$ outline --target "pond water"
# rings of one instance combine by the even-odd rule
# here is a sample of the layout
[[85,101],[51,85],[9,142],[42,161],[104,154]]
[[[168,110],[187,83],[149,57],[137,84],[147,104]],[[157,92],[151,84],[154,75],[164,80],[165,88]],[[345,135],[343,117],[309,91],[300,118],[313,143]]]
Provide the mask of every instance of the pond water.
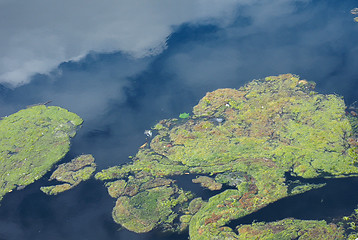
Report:
[[[94,155],[99,170],[126,162],[146,140],[143,132],[161,119],[178,117],[180,113],[189,112],[205,94],[218,88],[238,88],[250,80],[283,73],[294,73],[303,78],[317,83],[316,91],[323,93],[334,93],[344,96],[347,106],[358,99],[358,23],[354,22],[350,10],[358,6],[356,1],[315,0],[295,2],[274,6],[268,1],[261,4],[246,5],[237,10],[237,18],[227,25],[184,24],[177,27],[167,40],[168,48],[159,55],[140,58],[134,58],[120,52],[103,54],[94,52],[77,62],[64,62],[48,75],[36,74],[28,84],[12,89],[0,85],[0,116],[9,115],[29,105],[51,101],[50,105],[60,106],[76,113],[84,119],[84,124],[72,142],[71,150],[62,162],[66,162],[82,153]],[[0,205],[0,239],[89,239],[188,239],[188,234],[165,234],[155,231],[145,234],[137,234],[121,229],[110,217],[115,200],[110,198],[102,182],[91,180],[81,184],[74,189],[56,196],[47,196],[39,190],[40,186],[47,185],[48,173],[44,178],[20,191],[15,191],[5,196]],[[289,217],[304,219],[329,219],[350,214],[358,203],[358,178],[329,180],[326,187],[281,200],[237,222],[249,223],[255,220],[271,221]]]

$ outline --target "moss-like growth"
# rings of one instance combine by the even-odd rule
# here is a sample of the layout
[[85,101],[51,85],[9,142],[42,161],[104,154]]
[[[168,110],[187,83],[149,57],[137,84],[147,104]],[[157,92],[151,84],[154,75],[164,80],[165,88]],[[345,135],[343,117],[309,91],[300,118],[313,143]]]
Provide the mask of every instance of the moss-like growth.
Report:
[[126,196],[119,197],[117,200],[116,205],[113,211],[113,217],[115,221],[123,226],[129,230],[134,231],[139,233],[143,232],[147,232],[151,230],[159,223],[167,221],[173,213],[172,208],[170,201],[171,200],[171,196],[175,193],[173,188],[167,187],[159,187],[151,189],[139,193],[130,198]]
[[113,197],[118,198],[112,213],[113,219],[127,229],[138,233],[147,232],[151,230],[158,225],[172,225],[174,220],[178,216],[173,212],[173,208],[187,201],[192,197],[189,193],[182,190],[175,185],[173,180],[162,178],[154,178],[148,175],[134,177],[130,176],[127,181],[120,180],[107,184],[109,193]]
[[69,150],[70,142],[70,137],[74,136],[76,132],[76,128],[82,123],[82,119],[77,115],[62,108],[53,106],[47,107],[43,104],[25,109],[4,118],[0,121],[0,199],[7,193],[11,191],[16,187],[21,188],[32,183],[43,176],[56,162],[63,158]]
[[42,192],[46,193],[48,195],[57,195],[59,193],[69,190],[73,188],[73,185],[67,184],[69,183],[65,183],[63,184],[56,185],[50,186],[45,186],[40,188]]
[[109,195],[113,198],[117,198],[123,195],[125,195],[125,191],[126,187],[127,184],[125,180],[116,180],[118,181],[111,182],[106,184]]
[[188,209],[188,214],[191,214],[192,215],[198,212],[202,206],[206,204],[207,203],[203,201],[201,197],[197,198],[196,198],[192,200],[189,204]]
[[254,223],[250,225],[242,225],[237,227],[238,235],[238,240],[254,240],[258,239],[263,240],[293,240],[297,239],[314,240],[318,239],[323,240],[332,240],[345,239],[344,233],[343,229],[338,227],[334,224],[328,224],[324,221],[309,221],[290,219],[285,219],[280,221],[269,223]]
[[200,183],[202,187],[208,188],[208,189],[213,191],[214,190],[220,190],[222,188],[222,184],[215,181],[213,178],[205,176],[200,176],[195,179],[192,180],[193,183]]
[[64,191],[71,189],[76,186],[80,183],[89,179],[93,174],[96,169],[96,164],[94,163],[94,159],[92,155],[88,154],[89,155],[82,155],[74,159],[70,162],[59,165],[55,171],[52,174],[49,180],[56,180],[60,182],[65,182],[65,184],[51,186],[41,187],[41,191],[49,195],[56,195]]
[[190,173],[214,176],[216,182],[236,187],[216,195],[190,219],[190,239],[238,239],[236,233],[225,225],[231,220],[247,215],[279,199],[306,191],[323,185],[308,184],[298,181],[286,181],[285,173],[289,172],[294,176],[306,178],[356,176],[358,172],[357,163],[357,137],[352,126],[356,116],[346,114],[346,107],[342,98],[335,95],[324,95],[313,91],[315,84],[290,74],[286,74],[253,81],[238,89],[220,89],[206,94],[194,108],[192,116],[183,121],[172,119],[160,121],[154,128],[158,134],[149,142],[150,147],[139,149],[132,163],[104,170],[95,176],[99,179],[124,179],[129,176],[146,175],[156,178]]
[[354,240],[358,238],[358,208],[356,208],[350,216],[345,216],[340,219],[334,219],[334,222],[339,226],[344,229],[345,229],[345,235],[349,237],[345,238],[348,240]]
[[181,113],[179,116],[179,118],[184,119],[188,118],[190,115],[189,113]]

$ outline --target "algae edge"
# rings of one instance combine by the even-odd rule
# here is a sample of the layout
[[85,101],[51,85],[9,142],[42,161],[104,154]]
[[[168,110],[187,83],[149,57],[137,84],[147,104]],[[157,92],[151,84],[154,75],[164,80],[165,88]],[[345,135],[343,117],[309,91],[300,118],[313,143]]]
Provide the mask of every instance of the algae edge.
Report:
[[[345,111],[346,107],[342,98],[334,94],[323,95],[314,91],[315,83],[302,80],[291,73],[253,81],[238,89],[220,89],[207,93],[193,109],[193,115],[185,119],[169,119],[163,120],[153,127],[154,137],[147,146],[140,148],[131,163],[106,169],[96,174],[96,178],[105,181],[109,192],[117,201],[112,213],[115,221],[131,231],[146,232],[159,225],[175,223],[174,218],[180,218],[181,226],[189,225],[190,239],[239,239],[237,232],[226,226],[232,220],[242,217],[284,197],[301,193],[320,186],[298,182],[285,182],[285,173],[289,172],[294,176],[306,178],[356,176],[358,172],[357,163],[357,137],[352,128],[357,119]],[[194,213],[188,213],[187,203],[193,196],[177,187],[169,176],[192,174],[210,175],[215,178],[216,182],[236,188],[226,190],[212,197]],[[149,180],[155,182],[159,178],[161,183],[154,184],[151,191],[143,186]],[[161,215],[151,218],[149,209],[164,210]],[[184,194],[180,201],[176,199],[174,192],[180,190]],[[333,225],[329,225],[331,230],[342,231]],[[162,196],[166,196],[171,201],[163,201]],[[125,218],[134,212],[133,219]],[[148,198],[152,204],[142,202]],[[179,206],[180,211],[172,211]]]
[[46,107],[45,105],[40,105],[27,108],[19,111],[9,116],[3,117],[0,123],[0,199],[7,193],[16,188],[21,189],[39,179],[57,162],[62,159],[69,150],[70,144],[70,138],[75,136],[77,128],[82,124],[83,120],[77,115],[59,107],[53,106]]

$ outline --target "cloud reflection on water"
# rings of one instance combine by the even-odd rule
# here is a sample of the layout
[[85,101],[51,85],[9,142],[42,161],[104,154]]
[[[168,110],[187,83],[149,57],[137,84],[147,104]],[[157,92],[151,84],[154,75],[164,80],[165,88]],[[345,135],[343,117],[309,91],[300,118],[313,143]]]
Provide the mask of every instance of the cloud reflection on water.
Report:
[[14,86],[28,82],[32,74],[39,73],[47,73],[63,61],[82,58],[90,51],[96,51],[107,52],[120,51],[132,54],[139,57],[147,55],[158,54],[166,47],[166,38],[173,32],[173,27],[186,22],[198,23],[205,22],[214,22],[218,24],[225,24],[233,17],[233,10],[240,2],[245,4],[248,0],[238,0],[220,1],[216,0],[198,1],[187,0],[171,2],[161,0],[152,2],[143,0],[127,1],[119,1],[107,0],[103,2],[78,0],[74,1],[65,0],[60,2],[43,0],[25,1],[16,0],[10,1],[1,0],[0,5],[0,30],[1,34],[0,45],[0,83],[7,83]]

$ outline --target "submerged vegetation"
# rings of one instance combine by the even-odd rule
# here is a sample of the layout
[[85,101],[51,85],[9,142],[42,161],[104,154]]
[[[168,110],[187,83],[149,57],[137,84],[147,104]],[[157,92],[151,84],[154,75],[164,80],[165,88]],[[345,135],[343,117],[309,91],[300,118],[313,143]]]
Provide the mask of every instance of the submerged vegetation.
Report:
[[[335,95],[323,95],[314,91],[315,83],[300,79],[296,75],[286,74],[253,81],[238,89],[220,89],[207,93],[193,109],[193,115],[182,120],[172,119],[163,120],[153,127],[153,137],[148,146],[139,149],[131,163],[106,169],[96,174],[96,178],[107,182],[108,190],[112,197],[118,198],[113,211],[113,218],[117,223],[134,232],[146,232],[158,225],[168,229],[167,223],[175,223],[174,218],[178,217],[180,227],[172,224],[172,229],[182,229],[189,225],[190,239],[244,239],[242,236],[253,236],[247,239],[297,239],[343,239],[342,229],[334,225],[316,221],[282,220],[283,222],[266,224],[260,223],[250,226],[238,226],[238,233],[226,226],[230,221],[244,216],[282,198],[322,186],[297,181],[286,181],[285,173],[304,178],[357,176],[358,172],[357,163],[357,138],[352,127],[357,123],[357,117],[345,111],[346,107],[342,98]],[[192,180],[211,190],[220,189],[222,184],[233,187],[211,197],[208,202],[201,201],[195,213],[189,213],[188,206],[191,195],[176,186],[170,176],[185,174],[210,175]],[[151,188],[142,187],[148,182],[155,186]],[[267,238],[265,231],[269,231],[274,238]],[[154,184],[158,179],[161,184]],[[336,238],[329,237],[328,233]]]
[[96,164],[95,164],[93,156],[88,154],[89,155],[82,155],[74,159],[70,162],[59,165],[55,171],[52,174],[49,180],[56,180],[59,182],[65,182],[61,184],[50,186],[41,187],[41,191],[49,195],[57,195],[57,194],[73,188],[82,182],[88,180],[92,176],[96,169]]
[[77,115],[62,108],[53,106],[47,107],[44,105],[39,105],[22,110],[9,116],[4,117],[0,122],[0,199],[7,193],[16,188],[20,189],[32,183],[43,176],[54,164],[64,157],[69,150],[70,142],[70,138],[76,134],[77,127],[82,123],[82,119]]

